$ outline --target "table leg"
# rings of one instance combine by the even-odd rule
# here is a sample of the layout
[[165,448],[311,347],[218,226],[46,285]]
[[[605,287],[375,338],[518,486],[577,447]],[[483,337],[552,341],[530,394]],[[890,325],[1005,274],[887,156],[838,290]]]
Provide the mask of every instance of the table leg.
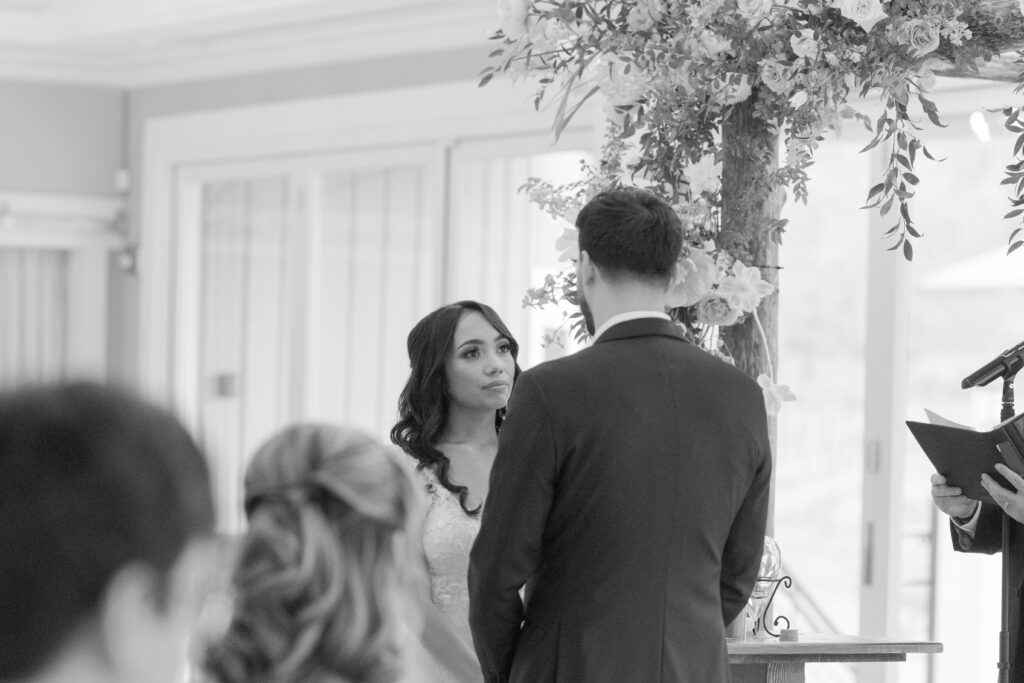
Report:
[[749,664],[731,664],[732,683],[805,683],[804,662],[772,662],[771,663]]

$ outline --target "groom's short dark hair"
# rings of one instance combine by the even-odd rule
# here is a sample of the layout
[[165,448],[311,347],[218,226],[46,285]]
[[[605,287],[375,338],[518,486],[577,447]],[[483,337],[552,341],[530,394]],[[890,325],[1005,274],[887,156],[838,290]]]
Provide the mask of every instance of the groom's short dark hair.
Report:
[[587,252],[594,263],[613,276],[630,276],[661,281],[671,278],[682,247],[682,226],[680,218],[667,203],[652,193],[638,188],[626,187],[603,191],[590,200],[579,213],[576,223],[579,233],[579,249]]
[[170,571],[190,541],[213,530],[213,508],[206,461],[193,439],[173,415],[125,391],[92,383],[74,383],[31,387],[0,394],[0,679],[25,677],[37,672],[83,627],[94,619],[109,582],[121,568],[136,561],[152,568],[158,579],[156,602],[161,607],[168,597]]

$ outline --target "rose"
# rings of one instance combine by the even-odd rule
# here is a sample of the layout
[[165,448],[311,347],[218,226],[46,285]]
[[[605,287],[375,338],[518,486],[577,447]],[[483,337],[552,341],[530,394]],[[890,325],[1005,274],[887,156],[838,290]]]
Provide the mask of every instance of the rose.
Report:
[[775,60],[763,60],[760,75],[762,82],[772,91],[779,94],[784,94],[788,92],[792,86],[787,67],[783,64]]
[[725,297],[715,293],[709,293],[697,303],[696,318],[700,323],[712,326],[729,326],[735,324],[740,316],[740,311],[732,308]]
[[654,27],[661,19],[665,11],[665,5],[664,0],[638,0],[636,6],[631,10],[627,16],[627,24],[630,30],[636,32],[648,31]]
[[715,192],[721,187],[721,164],[715,162],[713,155],[706,155],[697,162],[686,167],[683,172],[693,196],[698,196],[706,192]]
[[934,25],[918,22],[910,27],[908,35],[908,41],[915,56],[922,56],[932,52],[938,48],[940,40],[940,35],[938,27]]
[[762,18],[768,14],[772,8],[774,0],[737,0],[737,9],[740,15],[748,20]]
[[790,41],[791,47],[795,55],[799,58],[804,58],[808,60],[814,60],[817,56],[820,48],[818,42],[814,36],[814,31],[811,29],[802,29],[799,34],[795,34],[790,37]]
[[527,32],[527,21],[530,5],[530,0],[498,0],[498,17],[501,30],[505,37],[511,40],[516,40]]
[[879,0],[840,0],[839,6],[842,16],[856,23],[866,32],[870,32],[876,23],[888,17],[883,9]]

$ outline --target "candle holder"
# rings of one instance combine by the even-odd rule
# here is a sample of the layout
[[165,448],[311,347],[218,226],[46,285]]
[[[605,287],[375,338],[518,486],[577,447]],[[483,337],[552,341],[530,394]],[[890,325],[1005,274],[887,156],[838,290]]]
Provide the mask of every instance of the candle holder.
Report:
[[778,637],[779,632],[773,631],[771,627],[778,627],[781,622],[785,624],[783,628],[790,628],[790,620],[784,616],[775,617],[769,627],[770,607],[781,584],[790,589],[793,580],[788,576],[778,576],[781,572],[781,553],[777,544],[770,536],[764,538],[764,547],[757,580],[746,607],[746,619],[753,623],[751,634],[755,636],[762,632],[768,636]]

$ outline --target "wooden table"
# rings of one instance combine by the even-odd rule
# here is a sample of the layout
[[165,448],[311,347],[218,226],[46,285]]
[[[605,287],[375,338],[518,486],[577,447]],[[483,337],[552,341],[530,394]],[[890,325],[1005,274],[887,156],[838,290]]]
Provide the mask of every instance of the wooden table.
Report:
[[916,641],[831,634],[808,634],[800,633],[798,642],[780,642],[777,638],[757,639],[727,639],[727,643],[733,683],[805,683],[804,666],[808,663],[835,662],[890,662],[905,661],[908,653],[942,653],[942,644],[937,642]]

